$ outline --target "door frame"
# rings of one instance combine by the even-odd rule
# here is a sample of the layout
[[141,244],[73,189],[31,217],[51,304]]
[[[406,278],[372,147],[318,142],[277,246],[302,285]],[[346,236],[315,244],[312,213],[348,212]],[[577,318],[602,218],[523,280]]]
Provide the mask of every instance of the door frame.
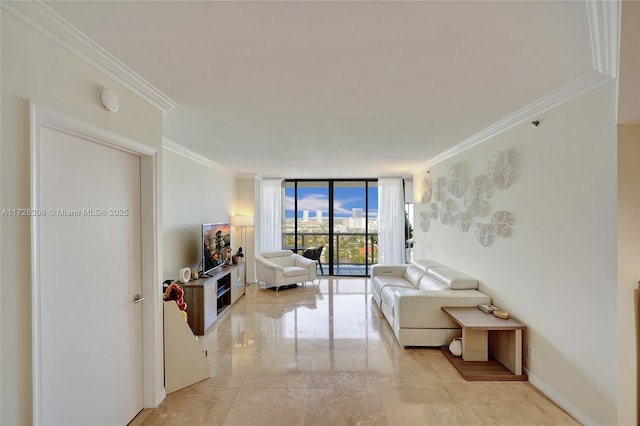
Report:
[[[141,248],[141,253],[142,291],[146,301],[143,305],[142,322],[143,408],[155,408],[166,396],[164,385],[162,309],[162,295],[158,284],[161,273],[161,265],[159,253],[161,223],[160,218],[159,179],[159,151],[154,148],[35,102],[30,102],[30,140],[31,208],[33,212],[50,206],[39,206],[40,184],[40,153],[41,129],[46,128],[84,139],[135,155],[140,158],[141,188],[140,200],[141,212]],[[39,216],[31,215],[31,262],[32,356],[32,425],[42,425],[42,384],[40,270],[40,225]]]

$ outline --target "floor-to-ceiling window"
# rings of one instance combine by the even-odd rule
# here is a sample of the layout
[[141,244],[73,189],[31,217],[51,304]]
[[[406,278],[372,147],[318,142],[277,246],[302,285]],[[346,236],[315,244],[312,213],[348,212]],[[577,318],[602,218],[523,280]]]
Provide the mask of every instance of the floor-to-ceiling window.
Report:
[[283,247],[302,253],[306,248],[323,246],[321,260],[323,272],[318,269],[318,273],[336,275],[367,276],[371,265],[377,263],[377,212],[378,208],[377,183],[375,179],[355,179],[353,180],[286,180],[285,185],[285,222],[283,228]]

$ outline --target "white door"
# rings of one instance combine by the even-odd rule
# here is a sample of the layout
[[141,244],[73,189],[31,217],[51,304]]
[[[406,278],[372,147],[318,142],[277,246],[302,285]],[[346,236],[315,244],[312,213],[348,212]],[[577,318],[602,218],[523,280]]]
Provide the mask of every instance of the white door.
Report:
[[141,294],[140,157],[121,150],[48,128],[41,128],[39,146],[39,179],[36,192],[37,205],[48,213],[39,217],[36,262],[39,267],[38,287],[40,308],[40,348],[34,348],[39,354],[40,365],[39,392],[42,425],[125,425],[143,408],[142,352],[142,303],[133,303],[134,295]]

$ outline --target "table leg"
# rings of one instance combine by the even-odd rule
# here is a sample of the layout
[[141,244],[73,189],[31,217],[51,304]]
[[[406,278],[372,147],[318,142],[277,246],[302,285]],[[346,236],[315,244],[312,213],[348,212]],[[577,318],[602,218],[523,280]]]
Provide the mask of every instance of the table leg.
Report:
[[462,342],[463,350],[462,357],[464,361],[488,361],[488,331],[486,330],[469,329],[463,327],[462,332]]
[[522,375],[522,330],[518,329],[514,330],[515,334],[515,363],[514,374],[518,375]]

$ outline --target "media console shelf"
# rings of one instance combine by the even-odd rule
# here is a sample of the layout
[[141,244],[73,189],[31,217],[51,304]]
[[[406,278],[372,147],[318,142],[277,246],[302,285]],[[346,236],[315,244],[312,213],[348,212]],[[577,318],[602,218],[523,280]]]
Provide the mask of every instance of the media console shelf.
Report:
[[245,293],[244,263],[217,268],[210,277],[204,277],[181,285],[184,290],[184,299],[187,304],[187,315],[188,323],[195,335],[204,335],[211,328],[217,319]]

